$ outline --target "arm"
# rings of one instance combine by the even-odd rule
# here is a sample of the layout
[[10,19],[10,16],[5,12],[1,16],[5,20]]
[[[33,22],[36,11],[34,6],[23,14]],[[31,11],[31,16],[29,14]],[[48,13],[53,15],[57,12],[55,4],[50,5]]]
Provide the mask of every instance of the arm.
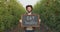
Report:
[[22,28],[22,19],[19,20],[19,21],[21,25]]
[[41,22],[40,15],[38,15],[39,19],[39,25]]

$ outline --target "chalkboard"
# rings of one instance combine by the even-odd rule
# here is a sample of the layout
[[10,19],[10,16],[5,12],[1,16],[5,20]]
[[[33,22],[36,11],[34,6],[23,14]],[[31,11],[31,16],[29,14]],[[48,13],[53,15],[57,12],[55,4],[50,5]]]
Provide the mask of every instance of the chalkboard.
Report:
[[39,25],[39,16],[34,14],[32,15],[22,15],[22,25],[25,27],[31,26],[34,27],[38,27]]

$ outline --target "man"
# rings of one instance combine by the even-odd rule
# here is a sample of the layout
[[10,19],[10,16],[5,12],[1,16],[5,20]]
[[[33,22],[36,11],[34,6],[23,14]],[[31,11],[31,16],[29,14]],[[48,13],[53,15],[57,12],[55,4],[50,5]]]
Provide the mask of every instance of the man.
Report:
[[[27,13],[25,14],[30,15],[34,14],[32,12],[33,8],[32,5],[27,5],[26,7]],[[33,27],[26,27],[25,30],[25,32],[34,32],[34,31]],[[20,23],[22,23],[22,20],[20,20]],[[41,21],[39,18],[39,23]]]

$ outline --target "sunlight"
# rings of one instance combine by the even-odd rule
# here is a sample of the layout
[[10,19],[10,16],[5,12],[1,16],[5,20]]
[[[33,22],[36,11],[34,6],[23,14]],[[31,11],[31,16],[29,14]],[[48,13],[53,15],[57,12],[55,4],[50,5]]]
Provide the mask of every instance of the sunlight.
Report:
[[24,9],[26,5],[30,5],[34,6],[34,4],[35,4],[39,1],[37,0],[17,0],[23,5]]

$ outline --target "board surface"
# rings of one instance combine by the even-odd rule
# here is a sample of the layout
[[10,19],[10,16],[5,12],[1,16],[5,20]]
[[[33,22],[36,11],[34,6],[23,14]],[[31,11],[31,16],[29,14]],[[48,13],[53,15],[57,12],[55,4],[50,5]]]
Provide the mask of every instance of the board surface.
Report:
[[38,27],[39,25],[39,19],[38,21],[39,17],[38,15],[22,15],[22,25],[25,27],[31,26],[34,27]]

